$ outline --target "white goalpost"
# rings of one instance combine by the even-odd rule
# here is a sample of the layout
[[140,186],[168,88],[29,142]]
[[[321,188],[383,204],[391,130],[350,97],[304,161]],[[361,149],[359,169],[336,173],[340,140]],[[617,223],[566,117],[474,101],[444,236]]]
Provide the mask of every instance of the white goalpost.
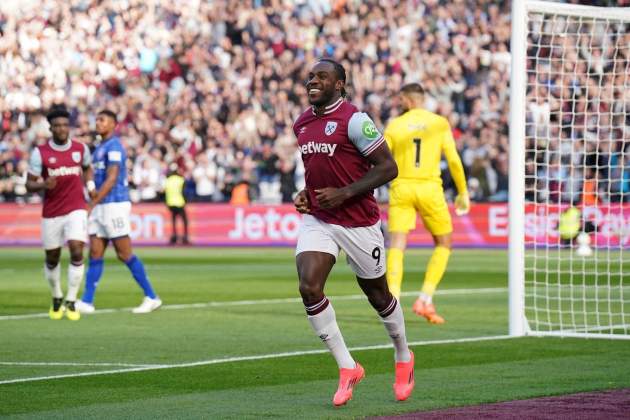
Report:
[[514,0],[512,7],[510,114],[509,254],[509,332],[511,336],[534,335],[539,336],[596,337],[630,339],[630,9],[581,6],[539,1]]

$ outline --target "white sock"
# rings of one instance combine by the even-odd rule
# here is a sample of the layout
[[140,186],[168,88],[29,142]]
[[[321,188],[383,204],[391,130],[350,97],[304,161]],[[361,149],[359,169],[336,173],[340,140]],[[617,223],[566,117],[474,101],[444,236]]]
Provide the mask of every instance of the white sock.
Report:
[[419,296],[420,299],[426,304],[431,304],[432,302],[432,296],[430,296],[424,293],[420,293]]
[[[381,313],[390,313],[386,317],[381,316],[381,319],[393,343],[395,351],[395,360],[398,362],[407,362],[411,360],[411,355],[407,344],[404,319],[403,312],[400,305],[394,297],[392,304]],[[391,305],[395,305],[392,312]]]
[[67,293],[66,300],[72,302],[76,301],[78,292],[82,281],[85,269],[84,263],[77,266],[72,263],[70,263],[68,267],[68,288]]
[[336,320],[335,311],[325,296],[324,300],[310,307],[307,307],[307,314],[310,311],[315,311],[325,305],[325,309],[314,315],[308,315],[307,317],[311,325],[315,332],[320,338],[331,352],[337,363],[339,368],[355,368],[356,364],[349,352],[337,324]]
[[62,298],[63,294],[61,289],[60,274],[60,262],[52,269],[48,268],[47,264],[45,262],[44,267],[44,271],[46,280],[48,281],[50,286],[51,292],[53,298]]

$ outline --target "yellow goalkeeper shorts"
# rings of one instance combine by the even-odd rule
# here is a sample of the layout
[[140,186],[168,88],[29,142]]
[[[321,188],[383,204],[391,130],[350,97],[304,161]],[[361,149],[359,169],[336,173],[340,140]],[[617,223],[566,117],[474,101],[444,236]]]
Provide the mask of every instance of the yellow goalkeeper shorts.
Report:
[[434,182],[418,182],[410,183],[398,182],[391,186],[388,219],[388,230],[392,232],[407,233],[416,228],[416,215],[419,214],[425,227],[432,235],[437,236],[448,234],[453,231],[451,218],[441,185]]

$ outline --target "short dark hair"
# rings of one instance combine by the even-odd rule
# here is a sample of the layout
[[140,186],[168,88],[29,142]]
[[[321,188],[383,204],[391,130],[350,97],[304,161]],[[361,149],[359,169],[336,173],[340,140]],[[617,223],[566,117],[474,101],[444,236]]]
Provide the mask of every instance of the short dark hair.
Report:
[[[346,73],[345,68],[341,64],[334,60],[330,58],[322,58],[318,60],[320,61],[318,62],[325,62],[330,63],[334,66],[334,71],[338,80],[342,80],[345,86],[346,80]],[[347,95],[346,91],[344,87],[342,87],[341,90],[341,96],[344,97]]]
[[415,83],[409,83],[404,85],[401,89],[401,93],[405,94],[409,94],[414,93],[423,95],[425,92],[422,86],[418,83],[413,82]]
[[117,118],[116,114],[112,111],[108,109],[104,109],[104,110],[99,111],[97,115],[105,115],[109,117],[115,121],[116,122],[117,122]]
[[70,119],[70,114],[66,108],[65,105],[53,105],[46,115],[46,117],[49,123],[52,123],[53,120],[60,117]]

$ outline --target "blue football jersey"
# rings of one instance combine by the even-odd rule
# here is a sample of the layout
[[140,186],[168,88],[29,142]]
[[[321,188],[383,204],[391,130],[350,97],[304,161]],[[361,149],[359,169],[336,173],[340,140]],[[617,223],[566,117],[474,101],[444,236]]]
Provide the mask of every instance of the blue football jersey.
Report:
[[129,196],[126,163],[126,152],[118,136],[114,136],[109,139],[102,142],[95,150],[93,154],[94,182],[99,190],[107,178],[107,169],[113,165],[119,165],[119,171],[115,185],[105,198],[104,198],[101,203],[123,202],[130,201]]

